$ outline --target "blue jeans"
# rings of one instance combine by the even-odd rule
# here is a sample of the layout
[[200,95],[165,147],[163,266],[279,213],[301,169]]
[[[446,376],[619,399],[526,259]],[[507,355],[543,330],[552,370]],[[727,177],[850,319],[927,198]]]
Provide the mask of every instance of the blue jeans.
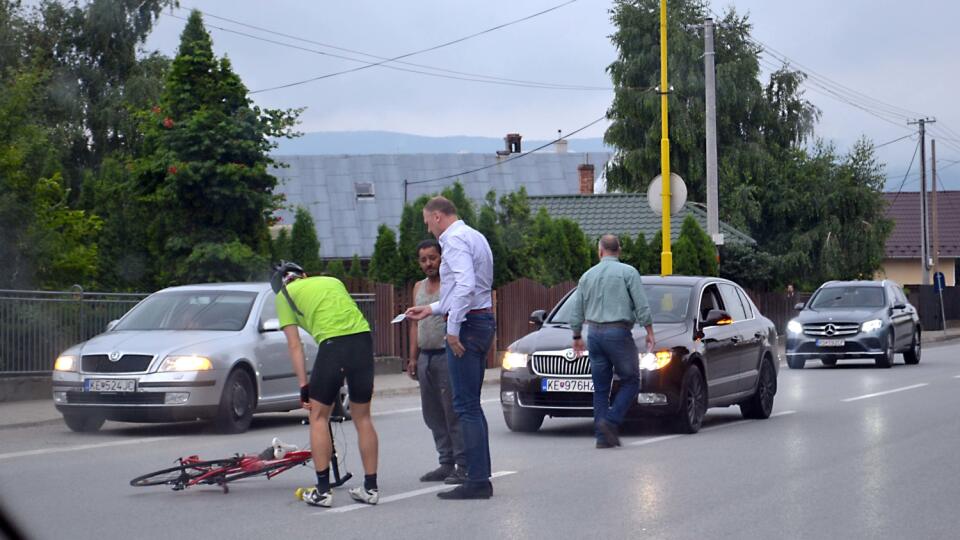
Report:
[[[639,363],[638,350],[630,330],[625,328],[591,326],[588,335],[588,347],[594,391],[593,403],[595,424],[605,420],[615,425],[621,425],[627,412],[638,396],[639,390]],[[620,377],[620,387],[615,396],[610,396],[614,371]],[[597,431],[598,441],[603,439],[602,435]]]
[[487,422],[481,407],[481,389],[485,372],[487,355],[492,342],[495,330],[495,322],[493,314],[468,314],[461,327],[459,338],[465,349],[463,356],[459,357],[454,355],[449,345],[446,346],[450,380],[453,393],[453,407],[458,417],[466,456],[468,478],[467,482],[471,484],[487,484],[491,475],[491,468]]

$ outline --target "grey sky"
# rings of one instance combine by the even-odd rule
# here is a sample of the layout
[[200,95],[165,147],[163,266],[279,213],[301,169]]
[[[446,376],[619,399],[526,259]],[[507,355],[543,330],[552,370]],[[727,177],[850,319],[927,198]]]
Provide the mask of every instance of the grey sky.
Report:
[[[954,57],[957,53],[955,21],[960,19],[960,2],[949,0],[919,0],[909,3],[887,0],[737,0],[712,4],[717,13],[729,6],[750,14],[756,39],[821,76],[896,107],[936,117],[928,133],[936,138],[941,179],[950,189],[960,189],[960,167],[950,161],[960,159],[960,112],[953,97],[960,82]],[[269,107],[306,107],[301,131],[388,130],[435,136],[456,135],[498,136],[516,131],[528,138],[546,139],[582,126],[605,114],[613,91],[577,91],[493,85],[432,77],[375,67],[290,88],[253,95],[258,104]],[[228,1],[190,0],[181,5],[314,41],[389,57],[435,45],[561,4],[562,0],[455,2],[438,0],[325,2],[232,0]],[[544,15],[452,46],[405,60],[465,72],[531,81],[602,87],[611,86],[605,69],[617,54],[608,37],[614,30],[609,20],[610,0],[581,0]],[[219,26],[319,50],[351,55],[207,18],[217,54],[227,54],[250,90],[257,90],[355,67],[361,64],[262,42],[213,28]],[[889,123],[840,101],[811,85],[807,95],[824,113],[816,133],[844,150],[862,134],[881,144],[916,130],[894,115]],[[898,188],[917,143],[913,137],[879,149],[889,176],[888,189]],[[174,55],[183,21],[164,14],[147,47]],[[920,187],[917,162],[904,189]],[[602,136],[606,123],[600,123],[577,136]],[[184,18],[188,12],[176,9],[172,14]]]

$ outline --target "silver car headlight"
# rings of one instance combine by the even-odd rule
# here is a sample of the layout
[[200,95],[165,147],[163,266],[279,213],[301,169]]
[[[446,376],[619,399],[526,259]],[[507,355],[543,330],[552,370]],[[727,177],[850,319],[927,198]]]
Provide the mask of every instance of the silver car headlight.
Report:
[[673,356],[671,350],[661,350],[654,353],[643,353],[639,355],[639,366],[641,370],[646,370],[651,371],[660,369],[669,364]]
[[864,322],[861,327],[862,332],[872,332],[878,330],[882,327],[883,323],[882,319],[875,319]]
[[211,370],[213,367],[211,360],[206,357],[192,355],[188,356],[168,356],[163,362],[158,370],[160,372],[174,372],[197,371],[202,371]]
[[792,320],[788,322],[787,327],[788,332],[792,334],[798,334],[802,333],[803,329],[801,324],[797,320]]
[[55,360],[54,370],[57,371],[73,372],[78,371],[78,366],[77,357],[72,355],[61,355]]
[[502,361],[502,368],[508,370],[512,370],[524,368],[528,365],[529,355],[521,353],[511,352],[507,351],[504,355]]

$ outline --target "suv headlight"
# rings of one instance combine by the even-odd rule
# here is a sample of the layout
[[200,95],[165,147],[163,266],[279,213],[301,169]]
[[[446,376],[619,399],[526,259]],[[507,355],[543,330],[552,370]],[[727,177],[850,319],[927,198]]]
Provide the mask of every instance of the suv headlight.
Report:
[[77,356],[69,355],[61,355],[55,360],[54,371],[62,371],[73,372],[78,370]]
[[503,369],[510,370],[525,368],[528,364],[528,356],[527,354],[512,352],[506,352],[503,357],[502,364]]
[[864,332],[872,332],[880,329],[883,325],[883,321],[879,319],[875,319],[873,320],[867,321],[862,324],[861,329]]
[[639,366],[641,370],[646,370],[651,371],[660,369],[669,364],[673,356],[671,350],[661,350],[654,353],[643,353],[639,355]]
[[788,321],[787,328],[788,332],[794,334],[800,334],[803,330],[802,326],[799,322],[795,320]]
[[204,371],[213,369],[211,359],[200,356],[168,356],[163,362],[158,370],[160,372]]

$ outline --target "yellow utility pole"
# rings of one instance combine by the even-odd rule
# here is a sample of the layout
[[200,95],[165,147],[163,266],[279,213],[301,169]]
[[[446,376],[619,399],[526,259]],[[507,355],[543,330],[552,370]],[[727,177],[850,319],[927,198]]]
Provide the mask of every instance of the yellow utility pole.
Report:
[[668,131],[668,98],[669,88],[667,78],[667,13],[666,8],[667,0],[661,0],[660,5],[661,82],[659,91],[661,102],[662,137],[661,142],[661,171],[662,193],[662,236],[661,275],[665,276],[672,275],[671,228],[670,218],[671,210],[670,149]]

